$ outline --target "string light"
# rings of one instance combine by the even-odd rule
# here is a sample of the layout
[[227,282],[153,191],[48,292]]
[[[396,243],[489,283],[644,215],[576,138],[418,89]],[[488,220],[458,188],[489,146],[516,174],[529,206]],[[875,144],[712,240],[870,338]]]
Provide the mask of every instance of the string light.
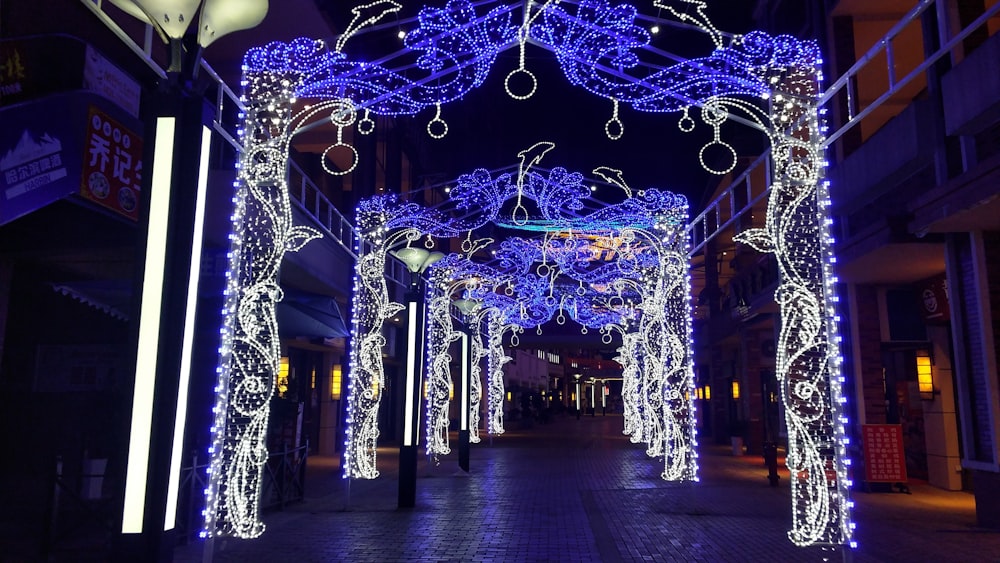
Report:
[[855,546],[850,511],[845,404],[836,318],[835,277],[832,272],[833,257],[828,188],[823,179],[823,141],[817,104],[820,79],[818,63],[774,69],[770,82],[772,87],[770,123],[773,155],[786,155],[786,159],[775,159],[774,181],[763,228],[746,229],[734,239],[761,252],[774,253],[781,278],[774,296],[780,307],[781,319],[776,356],[776,370],[788,431],[787,465],[791,474],[793,524],[788,537],[799,546],[822,544]]
[[618,100],[613,99],[613,110],[612,117],[605,124],[605,132],[608,138],[612,140],[618,140],[623,136],[624,130],[623,124],[619,117],[619,105]]
[[288,136],[280,134],[291,126],[294,81],[266,73],[251,73],[244,69],[249,97],[243,99],[246,110],[240,131],[245,148],[238,162],[224,301],[211,434],[210,461],[205,498],[203,537],[214,536],[257,537],[265,530],[258,513],[261,477],[267,457],[266,439],[270,399],[274,395],[280,356],[280,348],[275,308],[284,295],[278,284],[277,273],[284,254],[298,250],[321,234],[310,227],[293,225],[291,207],[285,173],[288,156]]
[[[373,23],[358,12],[349,32],[330,51],[322,41],[299,39],[252,49],[243,60],[248,110],[243,123],[246,148],[239,167],[222,334],[205,533],[252,537],[264,531],[258,518],[259,482],[266,451],[263,447],[278,355],[274,305],[282,297],[276,276],[284,252],[296,250],[317,234],[292,224],[284,178],[290,133],[329,109],[338,139],[324,152],[324,167],[331,173],[347,173],[326,167],[325,155],[348,146],[357,166],[358,152],[343,141],[342,131],[364,110],[358,133],[375,130],[371,115],[412,115],[434,105],[428,133],[446,134],[441,105],[457,100],[484,82],[500,51],[515,45],[520,49],[519,68],[507,76],[505,88],[511,96],[510,78],[524,72],[537,85],[523,57],[528,39],[553,53],[569,82],[613,101],[616,107],[605,133],[612,136],[619,103],[644,112],[682,112],[678,125],[685,132],[695,127],[688,108],[702,106],[701,119],[713,129],[713,141],[733,155],[732,147],[720,140],[719,127],[736,110],[768,131],[778,159],[765,228],[744,231],[738,240],[777,257],[782,279],[776,297],[783,312],[777,366],[789,431],[788,464],[793,476],[793,529],[788,534],[797,545],[851,543],[842,380],[833,305],[835,303],[828,198],[822,179],[822,129],[815,106],[820,76],[816,43],[752,31],[725,44],[704,13],[706,2],[683,0],[695,7],[682,12],[662,4],[675,17],[704,29],[716,48],[708,56],[661,67],[642,79],[639,54],[649,43],[649,32],[635,24],[636,8],[587,0],[565,7],[549,0],[514,25],[509,5],[479,15],[469,0],[452,0],[444,8],[422,8],[417,27],[402,37],[407,51],[418,53],[417,67],[429,74],[411,79],[409,70],[354,60],[340,50],[361,26]],[[687,202],[665,191],[644,190],[620,203],[580,216],[590,191],[581,175],[554,168],[547,175],[525,168],[493,179],[485,169],[460,177],[445,209],[429,209],[385,195],[361,203],[352,324],[344,477],[374,478],[380,389],[384,389],[381,325],[403,307],[389,299],[384,275],[387,251],[425,236],[453,238],[489,223],[545,233],[542,239],[501,243],[487,316],[489,432],[502,433],[503,334],[510,333],[512,345],[523,330],[553,318],[574,318],[583,331],[620,326],[629,375],[627,431],[647,444],[647,454],[664,457],[664,479],[696,479],[689,281],[684,231]],[[622,239],[612,265],[578,258],[595,251],[582,235],[614,236]],[[535,202],[539,216],[500,217],[502,206],[514,197]],[[318,100],[292,115],[295,98]],[[760,113],[760,100],[769,100],[770,113]]]

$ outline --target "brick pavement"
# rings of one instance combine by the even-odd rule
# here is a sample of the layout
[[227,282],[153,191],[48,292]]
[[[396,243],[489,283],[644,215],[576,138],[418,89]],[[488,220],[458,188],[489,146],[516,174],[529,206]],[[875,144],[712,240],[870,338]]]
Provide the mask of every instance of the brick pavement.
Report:
[[[670,484],[658,478],[663,464],[646,457],[642,448],[621,435],[621,417],[558,417],[551,423],[509,433],[473,447],[469,475],[457,468],[457,449],[437,466],[420,461],[416,508],[397,510],[396,455],[392,448],[379,449],[380,479],[344,482],[333,459],[311,458],[306,501],[264,516],[268,531],[256,540],[216,539],[212,558],[215,562],[522,561],[593,562],[644,561],[804,561],[845,560],[842,552],[792,546],[785,536],[791,520],[787,470],[783,472],[780,487],[769,487],[760,457],[732,457],[728,448],[712,445],[702,446],[700,483]],[[854,561],[1000,561],[1000,532],[975,529],[972,497],[967,493],[946,492],[911,481],[912,496],[895,493],[855,493],[859,548],[845,557]],[[202,561],[203,543],[177,548],[175,561]]]

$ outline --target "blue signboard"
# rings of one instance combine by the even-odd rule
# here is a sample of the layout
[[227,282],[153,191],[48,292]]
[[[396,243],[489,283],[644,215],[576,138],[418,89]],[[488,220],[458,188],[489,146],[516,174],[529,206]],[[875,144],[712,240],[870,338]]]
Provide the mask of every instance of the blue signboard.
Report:
[[0,109],[0,184],[0,226],[79,190],[84,131],[82,125],[87,115],[86,101],[73,94],[60,94],[39,100]]

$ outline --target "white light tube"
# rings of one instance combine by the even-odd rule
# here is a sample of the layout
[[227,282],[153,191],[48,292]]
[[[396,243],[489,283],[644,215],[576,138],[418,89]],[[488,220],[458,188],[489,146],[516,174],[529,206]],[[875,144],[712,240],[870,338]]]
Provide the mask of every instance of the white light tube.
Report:
[[408,304],[407,360],[406,367],[405,400],[404,409],[404,427],[403,446],[413,446],[415,433],[413,412],[414,388],[417,370],[416,365],[417,352],[416,348],[417,332],[417,303],[411,300]]
[[186,308],[176,410],[168,487],[167,505],[165,509],[164,530],[173,529],[176,523],[176,517],[180,471],[182,461],[192,353],[195,330],[195,320],[198,301],[198,288],[200,272],[208,173],[211,144],[211,130],[203,125],[195,209]]
[[140,318],[131,420],[122,523],[122,534],[141,533],[144,512],[152,425],[152,415],[155,386],[163,285],[164,281],[172,170],[175,117],[158,117],[156,125],[154,159],[152,175]]

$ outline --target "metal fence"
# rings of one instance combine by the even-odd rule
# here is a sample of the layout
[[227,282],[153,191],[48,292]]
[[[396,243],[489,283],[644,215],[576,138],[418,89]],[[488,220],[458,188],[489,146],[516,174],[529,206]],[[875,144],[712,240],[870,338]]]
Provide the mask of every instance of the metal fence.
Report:
[[[86,554],[110,553],[120,509],[115,503],[114,484],[108,481],[104,466],[84,466],[80,472],[66,472],[62,458],[57,458],[51,482],[49,497],[45,509],[44,523],[38,546],[39,560],[47,560],[55,556],[82,557]],[[280,510],[289,505],[304,500],[305,474],[309,449],[307,444],[296,448],[288,448],[270,454],[262,478],[261,511]],[[175,530],[178,543],[186,543],[197,538],[203,526],[204,491],[208,483],[208,460],[192,454],[189,465],[181,469]]]
[[[261,511],[280,510],[289,504],[304,500],[305,474],[309,448],[307,443],[298,447],[271,453],[265,466],[262,478]],[[178,506],[177,510],[176,533],[179,542],[186,543],[197,538],[202,528],[204,504],[204,491],[208,484],[208,460],[201,460],[198,455],[193,454],[190,465],[181,469]]]

